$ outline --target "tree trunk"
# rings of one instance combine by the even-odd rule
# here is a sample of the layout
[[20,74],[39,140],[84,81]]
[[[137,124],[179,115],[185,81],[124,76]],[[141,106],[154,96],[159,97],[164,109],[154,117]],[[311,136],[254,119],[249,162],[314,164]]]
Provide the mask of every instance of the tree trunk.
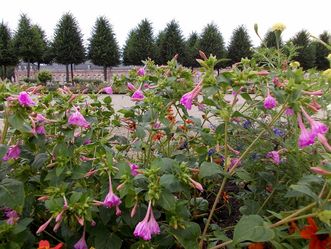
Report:
[[30,78],[30,58],[28,61],[27,72],[27,77],[29,81]]
[[37,65],[37,70],[40,71],[40,62],[38,62]]
[[69,81],[69,66],[70,65],[66,64],[66,83],[70,82]]
[[104,66],[104,81],[107,81],[107,66]]
[[4,65],[4,78],[7,78],[7,67],[8,66]]
[[69,64],[71,65],[71,79],[72,83],[74,83],[73,78],[73,64]]

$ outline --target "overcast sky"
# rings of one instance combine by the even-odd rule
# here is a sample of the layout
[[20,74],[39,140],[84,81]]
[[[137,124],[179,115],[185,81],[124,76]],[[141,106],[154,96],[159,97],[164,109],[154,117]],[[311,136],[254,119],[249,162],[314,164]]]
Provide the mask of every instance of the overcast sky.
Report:
[[185,37],[193,31],[200,33],[205,25],[212,22],[217,24],[226,42],[230,39],[233,29],[242,24],[246,25],[254,45],[260,44],[253,28],[254,23],[258,23],[261,36],[276,22],[283,22],[287,27],[283,34],[283,39],[287,40],[300,30],[305,29],[315,36],[326,30],[331,33],[331,0],[316,0],[312,1],[306,0],[217,0],[164,0],[160,1],[156,0],[67,0],[10,0],[2,4],[0,10],[0,19],[9,25],[12,30],[16,29],[20,14],[25,13],[29,16],[32,22],[40,25],[46,32],[48,38],[52,38],[54,29],[62,14],[69,11],[75,16],[84,35],[85,43],[90,36],[91,31],[97,17],[102,15],[108,18],[113,27],[118,43],[122,47],[127,37],[128,32],[138,24],[142,19],[146,18],[152,23],[155,35],[164,28],[169,21],[173,19],[178,21]]

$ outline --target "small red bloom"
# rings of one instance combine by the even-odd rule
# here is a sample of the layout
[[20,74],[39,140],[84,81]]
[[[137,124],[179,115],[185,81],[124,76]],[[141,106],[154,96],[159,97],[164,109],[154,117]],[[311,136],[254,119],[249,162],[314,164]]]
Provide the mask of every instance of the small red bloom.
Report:
[[329,235],[327,234],[315,234],[318,232],[318,228],[313,218],[309,217],[307,220],[309,225],[306,225],[300,232],[300,236],[304,239],[310,240],[309,241],[309,249],[331,249],[331,239]]
[[62,248],[64,244],[62,243],[60,243],[54,247],[50,247],[50,243],[46,240],[41,240],[40,242],[39,240],[39,245],[37,249],[60,249]]

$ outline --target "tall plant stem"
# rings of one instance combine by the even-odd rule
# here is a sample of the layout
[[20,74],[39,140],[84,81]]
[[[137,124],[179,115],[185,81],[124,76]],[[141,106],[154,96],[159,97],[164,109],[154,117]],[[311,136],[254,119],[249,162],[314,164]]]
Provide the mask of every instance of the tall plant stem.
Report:
[[6,104],[4,104],[5,111],[4,112],[4,125],[1,136],[1,144],[4,144],[7,134],[9,126],[8,115],[8,109],[6,108]]

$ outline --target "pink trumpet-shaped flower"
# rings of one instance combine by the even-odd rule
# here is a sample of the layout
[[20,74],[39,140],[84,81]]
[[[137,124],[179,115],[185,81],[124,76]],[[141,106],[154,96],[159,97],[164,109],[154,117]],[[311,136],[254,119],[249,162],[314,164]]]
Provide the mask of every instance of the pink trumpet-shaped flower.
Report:
[[74,245],[74,249],[88,249],[88,248],[85,237],[85,226],[84,228],[83,234],[82,236],[78,242]]
[[127,85],[128,90],[133,91],[137,90],[136,89],[132,83],[128,82]]
[[158,234],[160,233],[160,229],[158,223],[157,223],[153,214],[151,202],[150,200],[149,203],[145,218],[140,222],[136,225],[136,227],[134,231],[134,236],[139,237],[140,237],[145,240],[150,240],[152,236],[153,235]]
[[11,146],[10,146],[7,152],[3,158],[1,158],[5,161],[8,161],[9,159],[13,159],[15,160],[19,158],[21,151],[18,144],[15,145]]
[[141,87],[139,87],[133,94],[131,97],[131,100],[134,101],[142,101],[144,99],[144,95],[142,91],[141,92]]
[[280,156],[279,151],[271,151],[267,153],[267,157],[272,159],[273,163],[277,165],[279,165],[281,161],[280,158]]
[[317,134],[326,134],[328,131],[328,126],[321,122],[315,120],[310,116],[308,114],[304,109],[304,108],[301,107],[301,109],[304,115],[309,122],[311,126],[311,130],[314,135],[317,136]]
[[331,176],[331,172],[319,167],[313,167],[309,168],[312,169],[310,170],[317,174],[329,176],[330,174]]
[[24,92],[20,92],[18,97],[18,101],[21,106],[26,107],[30,107],[35,105],[35,103],[31,98],[29,94],[27,92],[23,91]]
[[46,133],[45,127],[42,125],[41,126],[37,126],[35,129],[35,132],[39,135],[45,135]]
[[291,108],[286,108],[285,113],[285,115],[289,116],[293,116],[294,114],[294,110]]
[[115,207],[119,206],[121,203],[121,199],[115,194],[114,193],[112,187],[112,183],[110,173],[109,175],[109,189],[108,193],[105,198],[103,202],[95,201],[97,205],[102,205],[108,208]]
[[315,91],[302,91],[303,94],[313,96],[322,96],[323,95],[323,91],[322,90],[319,90]]
[[36,116],[36,121],[40,123],[41,123],[47,120],[43,115],[38,113]]
[[79,112],[77,108],[76,107],[76,111],[72,114],[70,116],[68,120],[68,123],[71,125],[73,125],[85,128],[89,128],[90,126],[90,125],[86,120],[83,115]]
[[137,71],[137,74],[140,76],[144,76],[145,74],[145,69],[143,66],[141,69],[140,67]]
[[39,227],[36,233],[37,234],[39,234],[45,230],[51,221],[52,221],[53,217],[50,217],[44,224]]
[[202,192],[204,191],[203,186],[198,182],[194,180],[190,177],[189,176],[190,185],[195,188]]
[[192,104],[193,100],[197,97],[201,90],[202,88],[201,83],[202,82],[198,83],[192,91],[186,93],[182,96],[180,100],[180,104],[182,104],[187,110],[191,110],[192,106]]
[[105,93],[110,95],[113,94],[113,91],[111,86],[107,87],[104,87],[102,91],[105,92]]
[[314,144],[315,135],[310,131],[308,131],[305,127],[303,123],[302,118],[300,113],[299,112],[297,118],[299,127],[301,131],[300,135],[299,136],[298,144],[300,148],[303,148],[311,145]]
[[137,164],[129,163],[129,164],[131,171],[131,175],[134,176],[138,175],[139,173],[138,172],[139,166]]
[[277,103],[276,99],[270,95],[270,91],[268,89],[268,93],[267,96],[264,101],[264,108],[267,109],[274,109],[272,108],[276,107]]
[[132,218],[135,216],[137,211],[138,204],[137,201],[131,211],[130,216]]

